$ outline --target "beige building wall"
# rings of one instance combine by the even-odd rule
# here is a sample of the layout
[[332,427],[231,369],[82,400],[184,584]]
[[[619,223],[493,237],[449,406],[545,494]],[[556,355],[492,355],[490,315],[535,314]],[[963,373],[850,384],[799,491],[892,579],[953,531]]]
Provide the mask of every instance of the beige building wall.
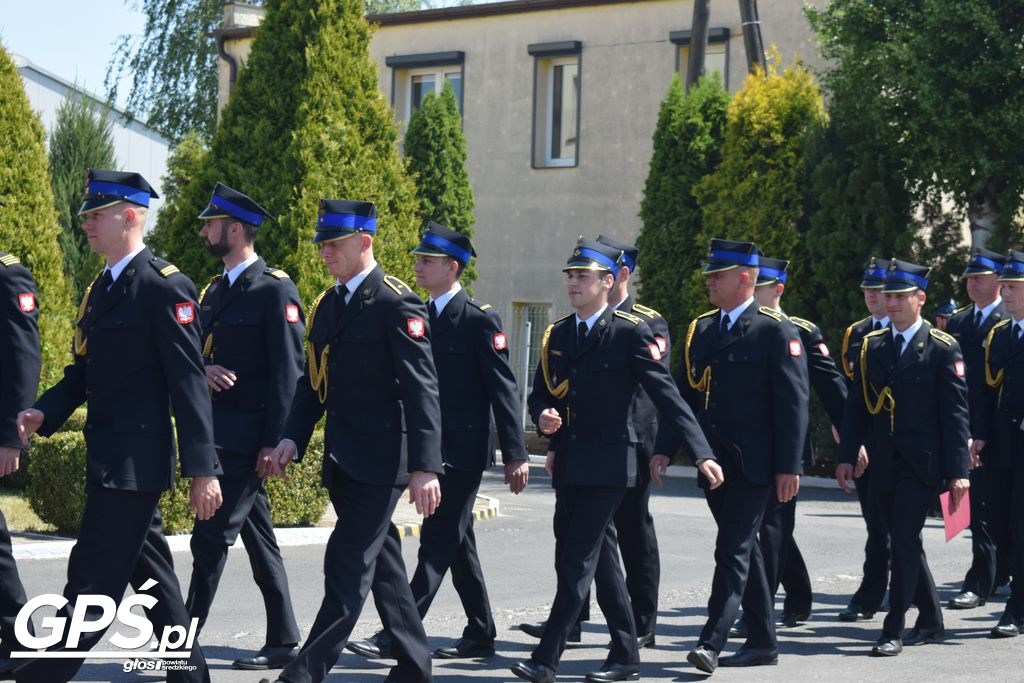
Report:
[[[501,314],[509,331],[513,362],[519,364],[524,303],[545,305],[547,310],[533,309],[534,338],[538,340],[545,324],[568,311],[561,269],[577,237],[605,233],[626,241],[634,240],[641,226],[638,216],[659,106],[678,67],[679,46],[670,41],[670,32],[689,30],[692,16],[691,0],[642,0],[460,18],[458,11],[416,13],[421,19],[409,22],[410,14],[395,18],[383,17],[369,49],[379,65],[380,87],[397,112],[400,125],[408,115],[409,78],[415,71],[387,66],[388,58],[433,53],[463,52],[463,63],[437,69],[462,73],[463,123],[468,149],[468,170],[476,200],[477,298],[493,305]],[[535,58],[528,53],[528,45],[579,40],[579,100],[578,165],[538,169],[534,164],[533,141],[541,136],[534,121]],[[759,4],[764,45],[777,45],[786,64],[798,59],[817,65],[813,36],[802,13],[803,0],[762,0]],[[728,87],[735,93],[746,76],[746,62],[737,0],[712,0],[710,29],[728,28],[727,55]]]

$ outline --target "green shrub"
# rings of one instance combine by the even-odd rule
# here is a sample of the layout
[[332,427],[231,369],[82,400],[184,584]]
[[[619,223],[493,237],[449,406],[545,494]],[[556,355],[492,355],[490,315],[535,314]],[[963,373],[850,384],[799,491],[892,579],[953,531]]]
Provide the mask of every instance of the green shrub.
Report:
[[[59,533],[73,536],[77,534],[85,504],[86,445],[82,431],[61,431],[48,438],[34,439],[29,469],[29,481],[25,491],[33,511],[44,521],[57,527]],[[314,525],[323,515],[328,499],[327,492],[320,484],[320,472],[323,454],[322,430],[317,429],[303,462],[289,467],[290,482],[272,480],[267,483],[273,522],[279,526]],[[162,495],[159,504],[166,534],[191,532],[195,515],[189,508],[190,479],[182,478],[179,472],[174,488]]]

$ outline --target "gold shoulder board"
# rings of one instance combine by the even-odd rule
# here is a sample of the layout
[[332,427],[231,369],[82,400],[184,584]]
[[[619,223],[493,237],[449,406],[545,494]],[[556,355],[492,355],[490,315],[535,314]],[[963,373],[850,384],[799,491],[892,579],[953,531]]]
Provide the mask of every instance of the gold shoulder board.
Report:
[[649,318],[661,317],[659,313],[656,310],[638,303],[635,303],[632,308],[632,312],[641,314]]
[[270,269],[268,274],[279,280],[284,279],[290,279],[288,273],[280,269]]
[[20,260],[15,256],[11,254],[7,253],[0,256],[0,263],[6,267],[8,267],[20,263]]
[[389,275],[385,275],[383,280],[386,285],[393,290],[396,294],[401,295],[405,292],[402,291],[411,292],[411,289],[403,281],[396,277]]
[[974,306],[973,302],[959,308],[954,311],[954,315],[965,311]]
[[929,329],[929,334],[934,337],[948,346],[952,346],[955,341],[955,338],[943,331],[934,328]]
[[484,304],[478,307],[481,311],[485,311],[492,308],[493,307],[489,304]]
[[804,319],[793,316],[789,317],[790,322],[799,327],[809,332],[813,332],[815,327],[813,323]]
[[642,322],[641,318],[635,315],[618,310],[614,311],[614,315],[630,322],[635,325],[637,325]]
[[178,268],[172,264],[166,266],[162,268],[158,268],[158,272],[165,278],[167,278],[171,275],[180,272]]
[[763,306],[759,306],[758,312],[774,319],[777,321],[782,321],[785,317],[785,315],[779,311],[775,309]]

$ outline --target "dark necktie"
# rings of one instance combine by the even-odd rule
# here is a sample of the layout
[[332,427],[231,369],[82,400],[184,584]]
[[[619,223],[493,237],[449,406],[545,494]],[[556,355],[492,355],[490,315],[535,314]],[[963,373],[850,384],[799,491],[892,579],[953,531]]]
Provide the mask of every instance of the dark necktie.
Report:
[[107,296],[110,288],[114,282],[111,271],[109,268],[104,271],[97,284],[93,287],[92,296],[92,304],[93,308],[99,307]]
[[339,285],[337,289],[337,295],[335,301],[335,322],[340,321],[343,312],[347,304],[345,300],[348,293],[348,288],[344,285]]
[[438,316],[438,312],[436,304],[432,299],[428,305],[429,316],[431,324],[435,322]]
[[729,329],[730,321],[728,314],[723,314],[721,321],[720,328],[720,336],[724,336],[728,333]]
[[586,321],[581,321],[578,326],[577,346],[577,350],[582,349],[587,335],[588,329]]
[[872,332],[882,329],[882,326],[880,321],[875,320],[872,325]]
[[977,310],[975,315],[974,326],[976,330],[981,328],[983,320],[983,316],[981,311]]
[[1015,346],[1020,346],[1022,341],[1024,338],[1024,327],[1022,327],[1022,324],[1015,324],[1013,329],[1014,333],[1012,338]]
[[218,304],[222,304],[226,299],[231,286],[231,282],[227,274],[225,273],[219,283],[218,290]]
[[896,350],[897,358],[901,355],[904,343],[904,336],[901,334],[897,334],[894,339]]

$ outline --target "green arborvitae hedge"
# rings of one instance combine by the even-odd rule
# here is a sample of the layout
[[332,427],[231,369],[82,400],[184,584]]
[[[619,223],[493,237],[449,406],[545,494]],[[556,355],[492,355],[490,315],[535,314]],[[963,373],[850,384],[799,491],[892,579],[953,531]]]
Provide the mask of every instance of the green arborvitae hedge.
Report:
[[78,302],[103,265],[103,259],[91,249],[81,226],[83,219],[77,214],[82,201],[84,172],[86,168],[114,169],[116,165],[112,135],[112,124],[105,110],[97,111],[91,100],[73,95],[65,99],[57,111],[56,121],[49,139],[49,162],[56,209],[61,228],[58,240],[62,251],[65,274],[72,288],[72,301]]
[[674,77],[661,108],[653,140],[653,152],[640,211],[642,227],[636,241],[640,250],[641,302],[660,311],[677,337],[674,344],[673,365],[679,362],[683,339],[678,338],[692,317],[708,307],[706,296],[701,292],[690,300],[681,296],[680,287],[701,264],[707,245],[699,242],[703,224],[702,213],[692,192],[694,186],[717,166],[721,158],[729,97],[718,74],[701,79],[687,94],[678,75]]
[[[423,226],[429,221],[435,221],[472,238],[473,234],[475,200],[466,167],[467,151],[457,99],[452,86],[446,82],[440,95],[428,94],[417,111],[410,118],[404,140],[404,150],[409,169],[415,178],[419,208],[418,218]],[[476,271],[472,264],[466,267],[461,282],[468,287],[476,278]]]
[[377,203],[380,229],[375,240],[375,255],[385,269],[403,277],[412,269],[410,251],[418,239],[415,188],[397,151],[397,130],[392,113],[377,85],[377,69],[367,52],[372,29],[365,19],[362,0],[268,0],[266,15],[200,169],[176,196],[167,195],[174,214],[168,234],[189,236],[193,246],[169,242],[164,249],[167,257],[200,284],[220,268],[220,263],[201,253],[195,218],[207,201],[214,182],[221,181],[248,194],[280,219],[264,224],[255,247],[267,262],[287,269],[307,303],[331,281],[311,241],[317,217],[317,200],[322,197],[367,200]]
[[31,271],[38,284],[40,313],[39,322],[42,353],[41,389],[51,386],[61,377],[63,368],[70,360],[71,330],[73,311],[69,285],[65,275],[58,241],[61,229],[57,219],[42,126],[30,107],[18,70],[6,51],[0,46],[0,204],[0,249],[14,254]]
[[[30,449],[29,480],[25,493],[34,512],[44,521],[55,526],[62,535],[77,535],[85,503],[86,444],[78,422],[85,419],[82,410],[82,417],[74,423],[65,424],[65,428],[79,427],[72,431],[61,431],[48,438],[34,438]],[[278,526],[312,525],[319,521],[325,511],[328,500],[327,492],[320,484],[323,449],[323,431],[318,428],[302,462],[289,466],[290,482],[268,481],[267,488],[273,523]],[[174,488],[162,495],[159,504],[166,534],[192,532],[195,514],[189,509],[189,494],[191,479],[181,478],[180,471]]]

